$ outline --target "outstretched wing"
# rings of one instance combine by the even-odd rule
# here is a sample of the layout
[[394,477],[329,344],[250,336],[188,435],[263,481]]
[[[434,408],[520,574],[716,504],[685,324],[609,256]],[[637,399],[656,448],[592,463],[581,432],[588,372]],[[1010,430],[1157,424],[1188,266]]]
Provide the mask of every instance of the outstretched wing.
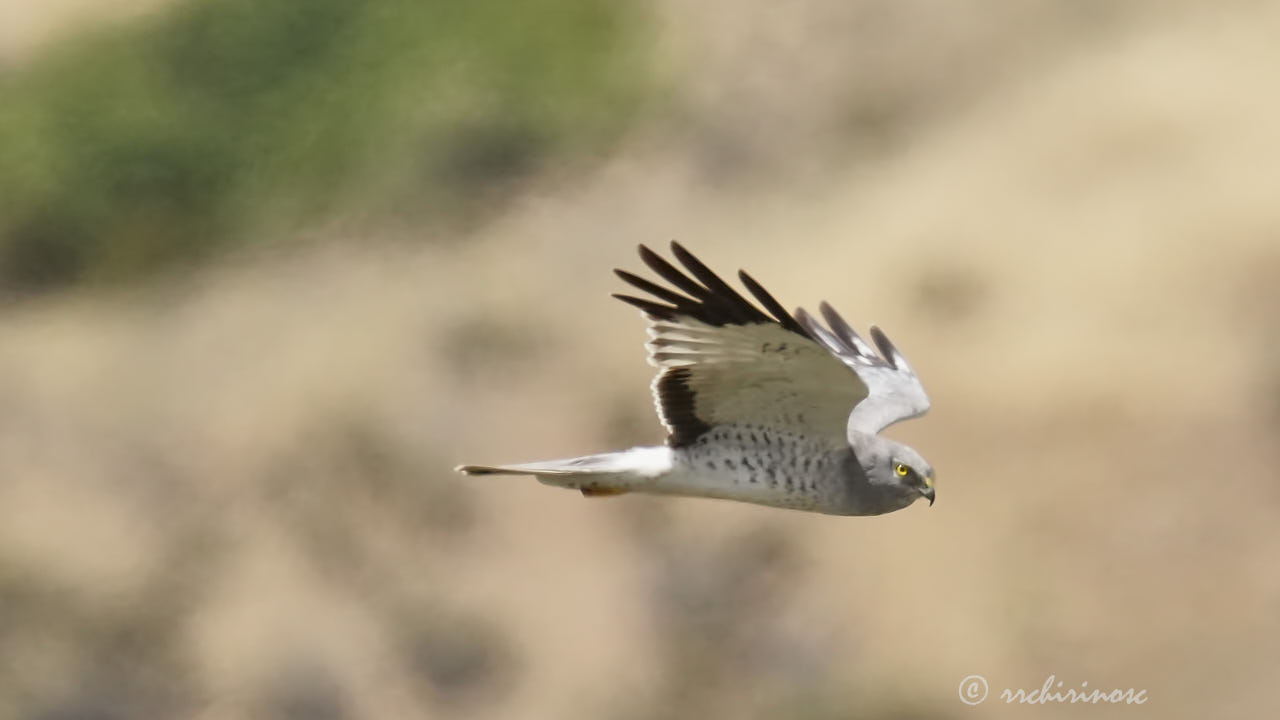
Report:
[[893,366],[882,360],[875,366],[857,346],[843,348],[843,319],[833,334],[803,313],[794,317],[750,276],[740,270],[739,279],[767,313],[743,297],[679,244],[672,242],[672,253],[689,274],[680,270],[643,245],[639,248],[642,261],[676,289],[668,288],[622,270],[614,270],[620,278],[653,298],[615,294],[617,298],[643,310],[650,323],[649,360],[661,370],[652,385],[659,414],[669,433],[668,444],[678,447],[692,443],[713,426],[727,424],[764,426],[829,439],[834,443],[845,443],[852,410],[871,400],[882,369]]
[[652,384],[659,416],[669,431],[668,444],[677,447],[693,443],[712,427],[725,424],[763,426],[830,439],[833,445],[846,443],[845,426],[850,409],[867,395],[868,388],[851,369],[818,343],[771,295],[743,271],[738,276],[768,314],[744,298],[678,243],[671,243],[672,252],[688,275],[643,245],[638,249],[645,264],[679,291],[662,286],[622,270],[615,270],[619,277],[657,300],[621,295],[613,296],[643,310],[649,322],[649,361],[661,370]]
[[923,415],[930,408],[930,402],[921,382],[904,357],[877,326],[870,327],[871,338],[880,354],[871,348],[832,307],[824,301],[818,307],[829,327],[824,327],[803,309],[797,309],[794,316],[806,333],[855,371],[868,390],[868,395],[854,407],[848,418],[848,431],[875,434],[893,423]]

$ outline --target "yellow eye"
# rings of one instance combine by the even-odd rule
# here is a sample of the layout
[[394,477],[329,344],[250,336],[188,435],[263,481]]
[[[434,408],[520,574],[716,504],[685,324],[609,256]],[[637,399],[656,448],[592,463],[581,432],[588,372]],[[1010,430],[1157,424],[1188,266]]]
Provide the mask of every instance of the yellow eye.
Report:
[[901,477],[905,477],[909,474],[910,470],[906,465],[899,463],[895,465],[894,471],[897,475]]

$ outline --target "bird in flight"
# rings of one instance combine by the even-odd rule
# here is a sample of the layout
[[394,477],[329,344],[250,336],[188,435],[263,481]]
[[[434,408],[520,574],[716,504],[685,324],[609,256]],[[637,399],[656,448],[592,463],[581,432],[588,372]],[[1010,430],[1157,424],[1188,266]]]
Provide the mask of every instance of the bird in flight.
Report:
[[869,330],[874,349],[825,301],[818,306],[825,325],[801,308],[791,314],[744,270],[737,277],[760,307],[746,299],[676,241],[670,249],[684,271],[643,245],[638,248],[642,261],[671,288],[619,269],[614,273],[647,297],[618,294],[612,296],[641,310],[648,323],[648,361],[660,370],[651,385],[659,418],[669,433],[665,444],[573,458],[497,466],[463,465],[455,469],[469,475],[532,475],[545,484],[577,489],[587,496],[609,496],[632,492],[717,498],[837,515],[876,515],[898,510],[923,497],[932,505],[935,494],[933,469],[916,450],[877,434],[890,424],[923,415],[931,405],[921,383],[900,352],[875,325]]

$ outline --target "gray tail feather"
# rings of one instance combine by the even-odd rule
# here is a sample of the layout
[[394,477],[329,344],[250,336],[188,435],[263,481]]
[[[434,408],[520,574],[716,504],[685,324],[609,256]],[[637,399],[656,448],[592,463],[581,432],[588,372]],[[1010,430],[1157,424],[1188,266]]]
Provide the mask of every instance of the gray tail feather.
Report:
[[633,474],[643,476],[651,476],[670,468],[670,450],[664,447],[634,448],[625,451],[605,453],[574,458],[496,466],[476,465],[463,465],[456,467],[455,471],[470,475],[493,475],[497,474],[516,475],[561,476],[619,474]]
[[516,475],[575,475],[609,473],[625,470],[620,461],[624,453],[605,453],[575,458],[496,466],[470,465],[460,465],[454,470],[469,475],[493,475],[497,474]]
[[465,465],[459,465],[454,468],[455,472],[473,476],[489,475],[508,474],[529,474],[528,471],[505,468],[497,466]]
[[457,466],[456,471],[471,475],[534,475],[541,483],[580,490],[585,496],[605,496],[621,494],[647,486],[655,478],[672,469],[673,463],[672,451],[667,446],[654,447],[639,447],[628,450],[566,459],[497,466],[467,465]]

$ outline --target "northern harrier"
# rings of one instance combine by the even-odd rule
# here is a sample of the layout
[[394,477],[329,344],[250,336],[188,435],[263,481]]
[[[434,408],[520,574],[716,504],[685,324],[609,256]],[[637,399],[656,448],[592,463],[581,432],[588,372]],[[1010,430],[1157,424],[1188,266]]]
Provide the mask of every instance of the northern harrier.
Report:
[[878,328],[871,327],[872,348],[824,301],[819,307],[825,326],[801,308],[791,315],[760,284],[740,270],[739,279],[764,310],[748,301],[676,242],[670,249],[687,274],[643,245],[638,249],[645,264],[673,287],[665,287],[625,271],[614,270],[621,279],[652,297],[613,296],[642,310],[649,324],[648,361],[660,369],[652,385],[659,418],[669,432],[665,446],[645,447],[568,459],[499,466],[459,466],[462,473],[535,475],[542,483],[580,490],[587,497],[637,492],[718,498],[839,515],[876,515],[904,508],[920,497],[934,501],[934,470],[914,449],[876,434],[890,424],[924,414],[931,405],[920,382],[900,352]]

